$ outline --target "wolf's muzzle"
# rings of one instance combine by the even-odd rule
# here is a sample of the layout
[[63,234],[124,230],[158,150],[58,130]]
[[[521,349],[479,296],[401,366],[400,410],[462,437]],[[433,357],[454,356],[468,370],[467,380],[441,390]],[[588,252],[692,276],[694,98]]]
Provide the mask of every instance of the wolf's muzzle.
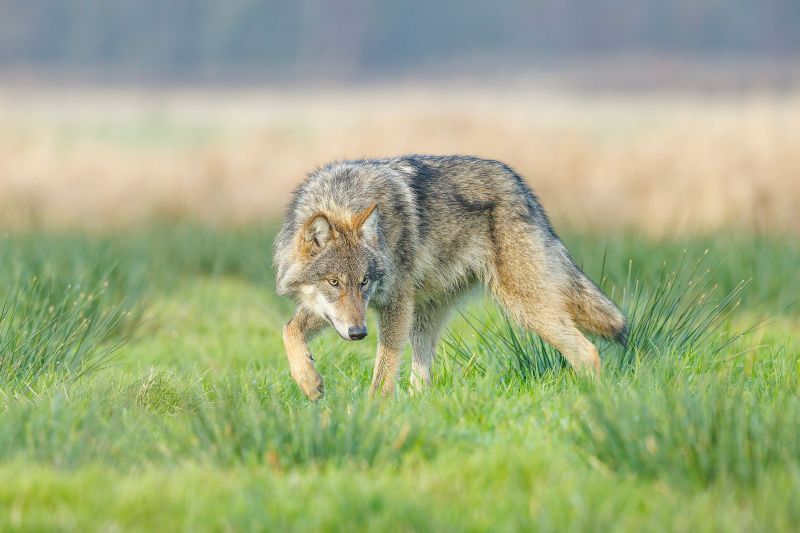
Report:
[[364,339],[367,335],[367,329],[365,325],[360,327],[350,327],[348,330],[348,335],[351,340],[360,340]]

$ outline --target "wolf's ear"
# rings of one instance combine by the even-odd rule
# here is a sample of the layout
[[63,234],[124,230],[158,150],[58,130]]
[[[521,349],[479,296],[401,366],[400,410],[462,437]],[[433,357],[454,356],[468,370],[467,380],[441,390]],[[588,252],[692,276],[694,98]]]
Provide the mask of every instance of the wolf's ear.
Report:
[[353,224],[360,232],[363,237],[367,239],[374,239],[377,237],[378,225],[378,215],[377,204],[372,204],[371,206],[354,217]]
[[320,213],[313,216],[305,225],[303,232],[303,244],[310,249],[323,247],[333,238],[331,224],[325,215]]

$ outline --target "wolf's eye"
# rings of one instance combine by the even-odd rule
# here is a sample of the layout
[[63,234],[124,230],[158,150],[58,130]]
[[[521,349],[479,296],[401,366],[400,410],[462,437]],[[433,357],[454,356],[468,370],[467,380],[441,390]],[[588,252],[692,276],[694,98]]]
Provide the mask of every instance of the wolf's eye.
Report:
[[369,279],[366,275],[361,282],[361,286],[366,286],[368,284],[369,280]]
[[338,286],[339,282],[337,279],[333,278],[327,280],[329,282],[331,286]]

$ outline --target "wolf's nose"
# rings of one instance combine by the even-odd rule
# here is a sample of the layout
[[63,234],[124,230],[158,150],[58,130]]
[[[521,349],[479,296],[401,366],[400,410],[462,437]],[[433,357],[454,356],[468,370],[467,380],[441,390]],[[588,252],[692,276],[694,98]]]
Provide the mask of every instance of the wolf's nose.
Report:
[[364,325],[360,327],[349,327],[348,332],[349,338],[352,340],[360,340],[364,339],[367,335],[367,329]]

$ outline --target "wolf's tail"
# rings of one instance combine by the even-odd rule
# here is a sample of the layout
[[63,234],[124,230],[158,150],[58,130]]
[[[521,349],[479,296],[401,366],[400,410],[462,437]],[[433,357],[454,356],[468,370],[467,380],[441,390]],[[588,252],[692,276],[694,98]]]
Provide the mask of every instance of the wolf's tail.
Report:
[[573,319],[579,328],[604,337],[613,339],[622,345],[626,347],[629,331],[628,324],[625,316],[619,308],[582,272],[578,269],[573,278],[573,285],[570,292],[571,312]]

